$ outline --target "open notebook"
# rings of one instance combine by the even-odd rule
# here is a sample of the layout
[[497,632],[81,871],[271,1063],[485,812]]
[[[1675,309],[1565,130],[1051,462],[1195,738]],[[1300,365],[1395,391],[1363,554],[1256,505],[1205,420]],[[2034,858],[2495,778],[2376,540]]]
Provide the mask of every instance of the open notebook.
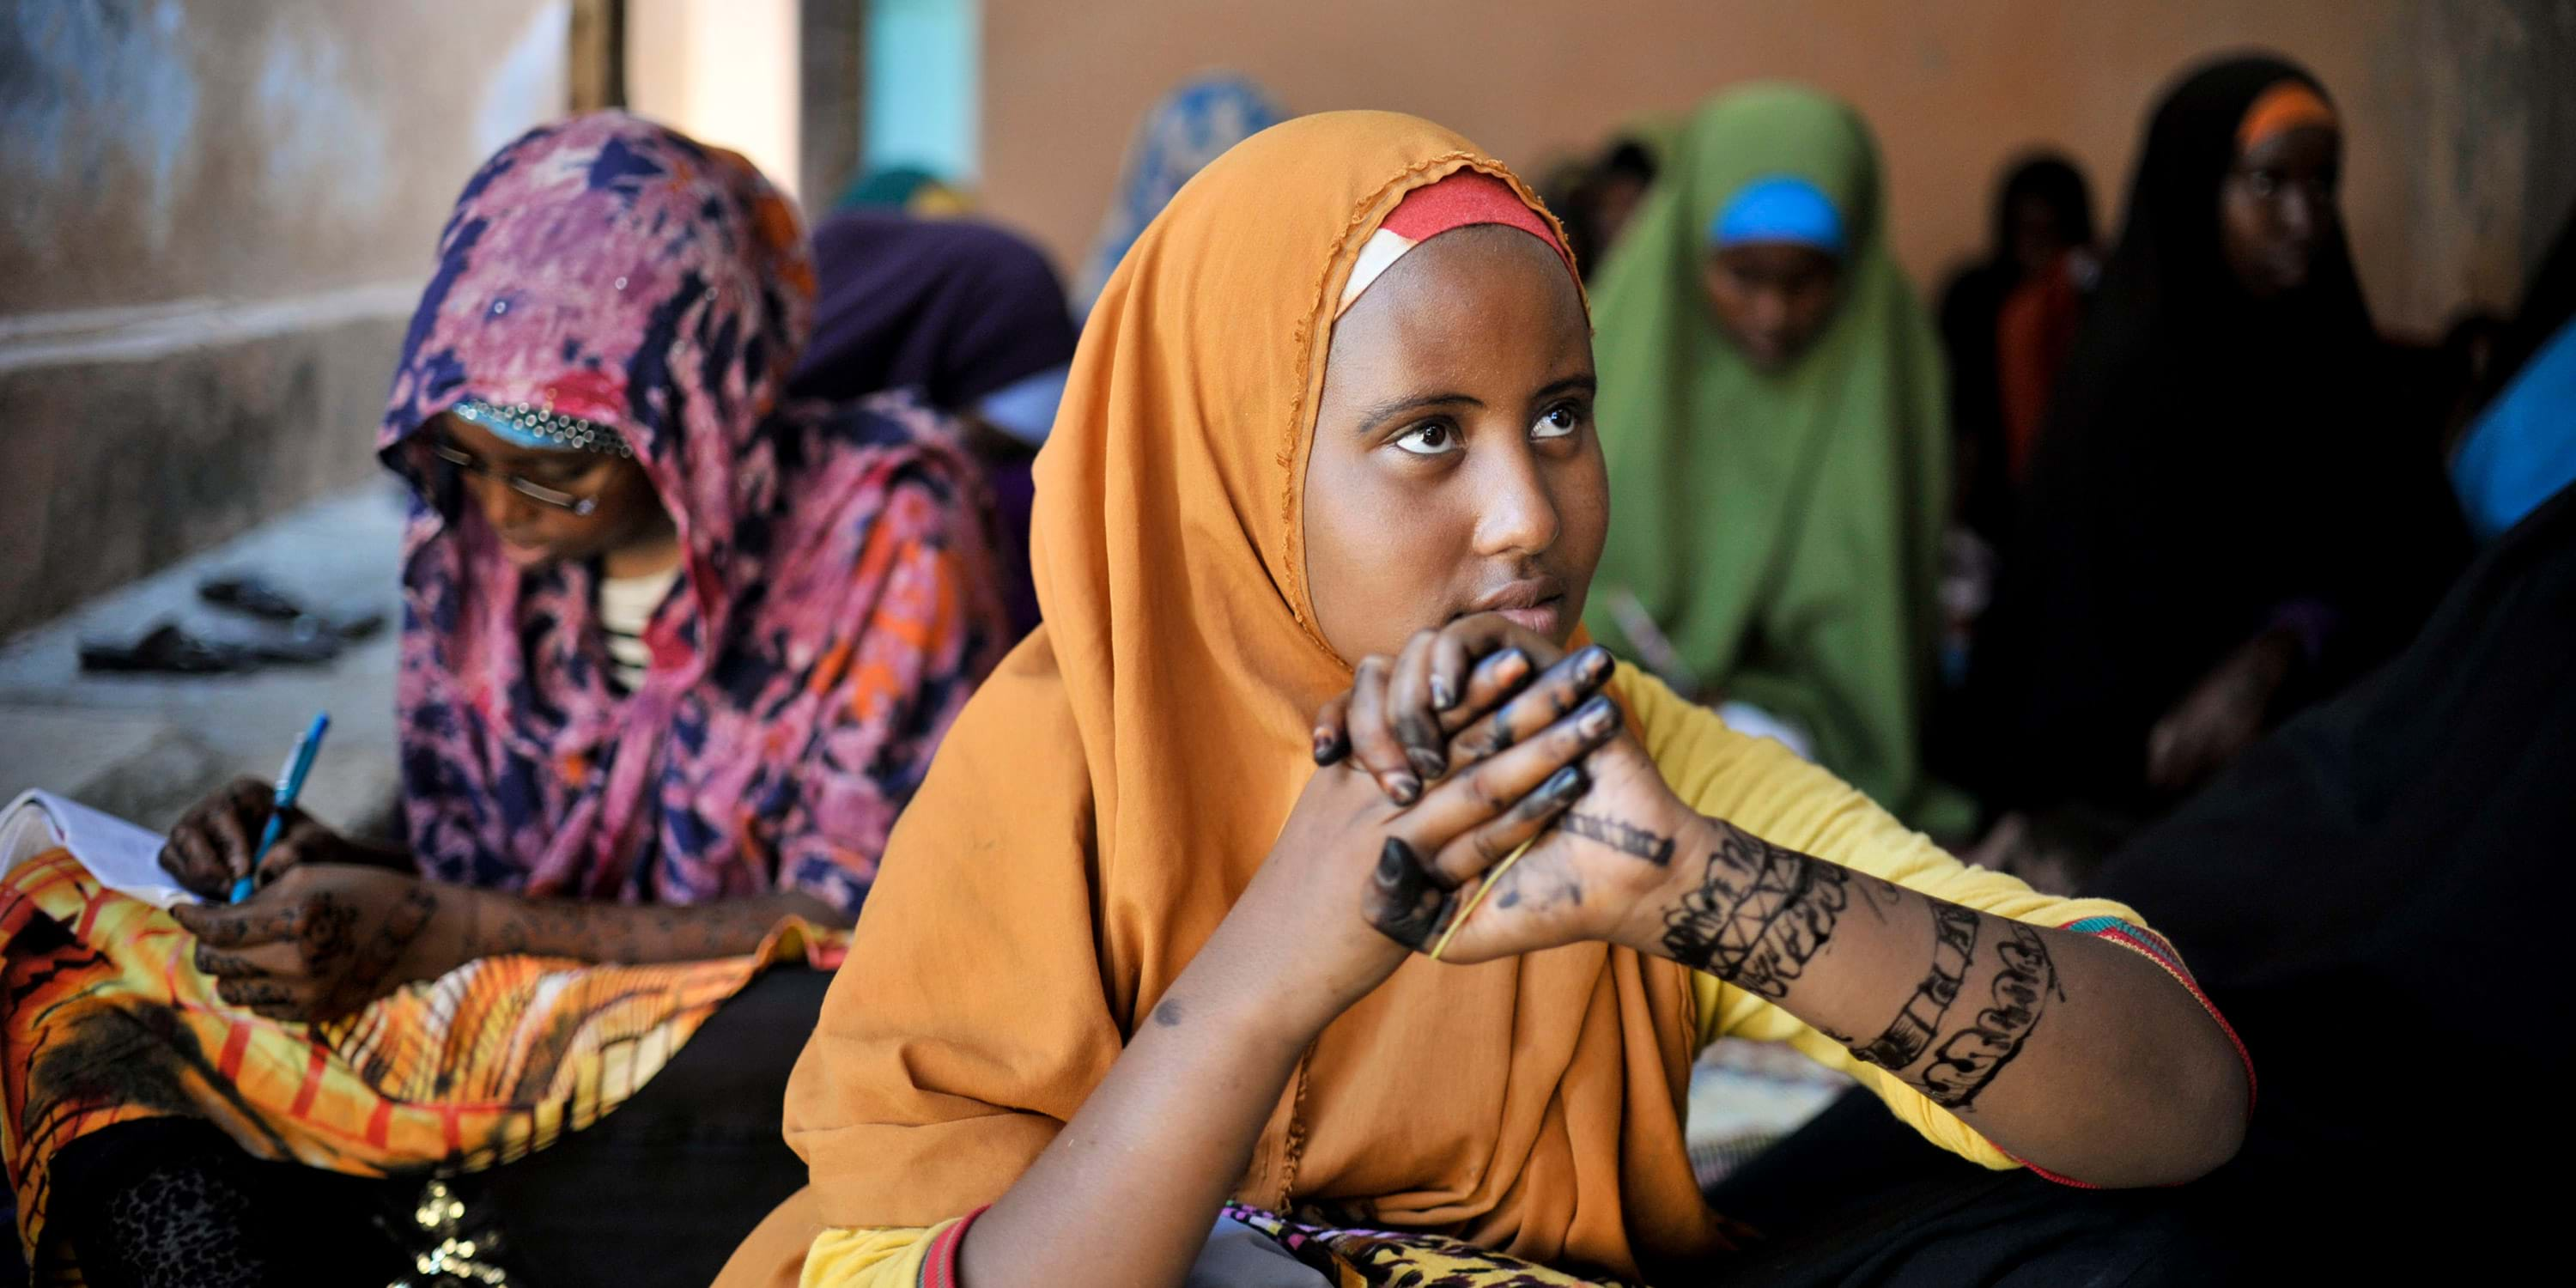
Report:
[[165,838],[131,823],[46,791],[23,792],[0,815],[0,872],[5,872],[58,846],[65,848],[107,887],[164,909],[183,902],[199,902],[199,897],[176,884],[157,862]]

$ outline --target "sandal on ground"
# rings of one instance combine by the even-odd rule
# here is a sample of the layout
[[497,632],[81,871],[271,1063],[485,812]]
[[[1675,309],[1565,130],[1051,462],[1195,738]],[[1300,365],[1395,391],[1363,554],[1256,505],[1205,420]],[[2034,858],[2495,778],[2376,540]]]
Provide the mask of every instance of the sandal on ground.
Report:
[[368,611],[343,617],[325,614],[309,608],[256,575],[245,574],[211,578],[198,584],[198,595],[205,602],[271,622],[311,621],[343,640],[356,640],[372,635],[383,627],[386,615],[380,611]]
[[259,669],[266,663],[252,650],[237,644],[201,639],[172,622],[164,621],[130,644],[87,639],[79,643],[80,666],[84,671],[197,675],[242,673]]

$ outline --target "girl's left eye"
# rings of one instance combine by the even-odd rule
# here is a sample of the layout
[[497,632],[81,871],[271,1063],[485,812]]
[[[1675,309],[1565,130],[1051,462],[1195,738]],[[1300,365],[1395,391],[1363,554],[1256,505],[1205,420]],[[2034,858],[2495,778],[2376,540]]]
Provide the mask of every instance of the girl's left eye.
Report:
[[1458,451],[1457,435],[1449,425],[1443,422],[1433,421],[1418,425],[1402,433],[1393,441],[1399,449],[1418,456],[1436,456]]
[[1581,425],[1583,417],[1580,409],[1571,403],[1555,405],[1543,413],[1532,429],[1532,437],[1542,439],[1560,438],[1572,435]]

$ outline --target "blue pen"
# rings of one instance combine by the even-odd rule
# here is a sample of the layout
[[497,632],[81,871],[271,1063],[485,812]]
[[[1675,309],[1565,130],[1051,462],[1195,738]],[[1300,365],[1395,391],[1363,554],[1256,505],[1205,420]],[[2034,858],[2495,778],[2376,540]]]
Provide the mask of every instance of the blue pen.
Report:
[[[255,873],[262,858],[281,835],[286,813],[295,803],[329,725],[329,718],[327,712],[317,714],[308,728],[292,749],[282,771],[272,813],[251,858],[251,872]],[[253,875],[245,874],[236,881],[230,893],[230,902],[239,903],[251,897],[254,889]]]

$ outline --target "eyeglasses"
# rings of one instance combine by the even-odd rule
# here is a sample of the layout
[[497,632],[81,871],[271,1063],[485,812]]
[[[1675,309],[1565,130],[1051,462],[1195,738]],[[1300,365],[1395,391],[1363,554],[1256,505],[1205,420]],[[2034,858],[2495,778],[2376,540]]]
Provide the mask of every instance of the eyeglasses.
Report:
[[431,454],[463,473],[495,481],[539,504],[567,511],[578,517],[587,517],[597,508],[598,498],[571,494],[539,484],[522,477],[497,470],[468,453],[450,444],[433,440],[426,444]]

